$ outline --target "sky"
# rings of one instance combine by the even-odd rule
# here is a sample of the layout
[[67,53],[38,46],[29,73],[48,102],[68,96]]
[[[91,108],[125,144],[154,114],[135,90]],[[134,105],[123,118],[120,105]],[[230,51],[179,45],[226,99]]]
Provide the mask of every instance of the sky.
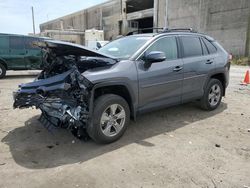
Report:
[[35,21],[36,29],[36,33],[40,33],[39,24],[40,24],[59,17],[90,7],[108,0],[0,0],[0,33],[24,34],[33,33],[32,17],[31,8],[33,5],[34,9]]

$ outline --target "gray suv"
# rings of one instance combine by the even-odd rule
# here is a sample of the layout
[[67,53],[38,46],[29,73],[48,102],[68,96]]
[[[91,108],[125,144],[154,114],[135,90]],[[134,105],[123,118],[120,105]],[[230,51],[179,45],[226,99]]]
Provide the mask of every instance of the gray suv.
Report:
[[98,51],[92,51],[80,45],[56,41],[46,41],[35,44],[43,50],[43,70],[33,82],[20,85],[18,91],[14,92],[14,108],[26,108],[34,106],[42,111],[40,121],[49,129],[57,127],[70,129],[76,137],[86,139],[90,137],[98,143],[110,143],[120,138],[125,131],[131,118],[135,119],[138,115],[142,113],[192,101],[199,101],[201,107],[206,110],[214,110],[220,105],[222,96],[224,96],[228,85],[230,64],[229,55],[217,41],[206,35],[186,30],[166,30],[160,33],[148,34],[139,34],[123,37],[107,44]]

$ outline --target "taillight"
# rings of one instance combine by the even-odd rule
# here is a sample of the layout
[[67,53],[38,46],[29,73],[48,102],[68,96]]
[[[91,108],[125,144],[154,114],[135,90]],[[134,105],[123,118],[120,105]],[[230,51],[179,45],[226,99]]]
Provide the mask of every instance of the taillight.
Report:
[[228,59],[229,57],[229,61],[231,61],[233,59],[233,55],[231,54],[229,54]]

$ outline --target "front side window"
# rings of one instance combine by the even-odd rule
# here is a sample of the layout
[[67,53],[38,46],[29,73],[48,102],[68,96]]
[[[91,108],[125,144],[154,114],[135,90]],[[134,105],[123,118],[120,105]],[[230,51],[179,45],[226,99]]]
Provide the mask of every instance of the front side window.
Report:
[[184,56],[185,57],[189,57],[202,56],[202,50],[201,43],[199,37],[191,36],[182,36],[181,38],[183,46]]
[[177,59],[178,55],[178,53],[176,39],[175,37],[165,37],[158,40],[146,50],[146,54],[147,54],[153,51],[157,51],[164,52],[167,60],[172,60]]
[[10,39],[10,48],[13,49],[24,49],[24,41],[23,37],[21,37],[11,36]]
[[148,41],[153,37],[143,36],[128,36],[130,37],[125,37],[115,40],[114,41],[107,44],[98,50],[100,52],[104,54],[109,55],[115,57],[119,59],[129,59],[133,55]]

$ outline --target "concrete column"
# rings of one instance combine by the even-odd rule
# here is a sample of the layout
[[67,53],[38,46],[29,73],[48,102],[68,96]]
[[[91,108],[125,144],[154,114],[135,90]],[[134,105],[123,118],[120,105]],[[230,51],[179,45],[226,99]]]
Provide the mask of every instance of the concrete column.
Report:
[[245,56],[250,58],[250,10],[249,12],[248,21],[248,25],[246,35],[246,41],[245,52]]
[[99,23],[100,27],[100,28],[98,29],[103,30],[103,18],[102,11],[102,7],[100,7],[100,19],[99,17],[100,21],[100,25]]
[[128,24],[126,12],[126,6],[127,0],[121,0],[121,8],[122,22],[122,34],[125,35],[128,33]]
[[165,5],[166,6],[165,9],[165,26],[163,27],[168,28],[169,27],[168,24],[169,26],[168,19],[168,4],[169,0],[166,0]]
[[158,21],[159,7],[159,0],[154,0],[154,16],[153,20],[154,24],[153,22],[154,27],[158,27]]

